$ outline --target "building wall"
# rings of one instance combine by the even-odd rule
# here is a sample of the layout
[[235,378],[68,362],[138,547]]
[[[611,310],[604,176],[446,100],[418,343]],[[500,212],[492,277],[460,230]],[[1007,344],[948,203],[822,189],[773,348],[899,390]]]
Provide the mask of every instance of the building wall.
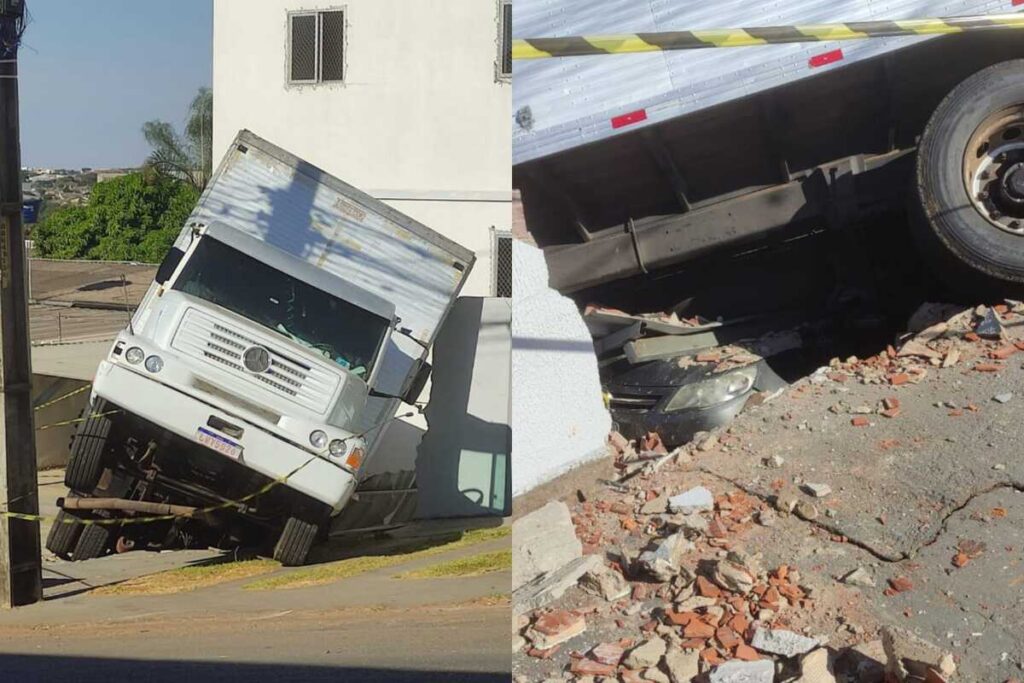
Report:
[[548,286],[548,273],[542,250],[516,239],[513,245],[512,348],[512,398],[511,417],[515,459],[512,471],[512,494],[519,495],[584,463],[608,455],[606,440],[611,427],[611,418],[603,403],[593,340],[574,302]]
[[[219,160],[239,129],[246,128],[369,193],[477,252],[478,261],[464,293],[490,295],[491,228],[506,232],[510,227],[511,152],[510,129],[511,84],[498,76],[500,0],[339,0],[334,6],[323,0],[214,0],[214,158]],[[294,86],[288,83],[288,11],[345,9],[345,82]]]

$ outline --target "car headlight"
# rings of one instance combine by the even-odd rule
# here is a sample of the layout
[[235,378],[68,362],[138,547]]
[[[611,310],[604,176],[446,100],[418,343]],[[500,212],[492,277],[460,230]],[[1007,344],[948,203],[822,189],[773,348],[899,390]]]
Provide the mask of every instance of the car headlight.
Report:
[[328,436],[323,430],[315,430],[310,433],[309,440],[310,443],[314,448],[321,449],[325,448],[328,444]]
[[689,409],[699,409],[711,407],[723,403],[743,394],[751,389],[756,378],[758,370],[756,365],[751,365],[684,386],[677,390],[665,407],[665,412]]
[[338,457],[345,454],[347,449],[347,445],[345,441],[341,439],[335,439],[330,442],[329,447],[329,455]]
[[125,353],[125,359],[131,364],[137,364],[143,361],[145,357],[144,351],[138,347],[130,347]]
[[144,367],[151,373],[157,373],[161,371],[164,365],[164,363],[161,357],[156,355],[151,355],[145,359]]

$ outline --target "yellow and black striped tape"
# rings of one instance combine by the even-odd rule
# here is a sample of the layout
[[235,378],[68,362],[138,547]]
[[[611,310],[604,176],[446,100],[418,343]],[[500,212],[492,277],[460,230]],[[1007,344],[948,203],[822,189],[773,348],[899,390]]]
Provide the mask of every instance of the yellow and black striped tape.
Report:
[[1017,28],[1024,28],[1024,15],[1010,14],[1004,15],[975,16],[884,21],[850,22],[828,24],[781,26],[663,32],[522,39],[513,40],[512,57],[517,60],[590,55],[597,55],[747,46],[821,41],[852,40],[881,37],[946,34],[970,31]]

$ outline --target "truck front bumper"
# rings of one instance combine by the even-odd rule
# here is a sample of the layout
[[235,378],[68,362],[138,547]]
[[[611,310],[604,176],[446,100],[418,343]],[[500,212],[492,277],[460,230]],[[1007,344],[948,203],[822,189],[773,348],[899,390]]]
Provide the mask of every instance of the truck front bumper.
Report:
[[[353,474],[288,442],[283,440],[236,416],[173,388],[105,360],[99,364],[92,390],[98,396],[174,434],[203,446],[198,440],[199,428],[215,432],[209,425],[211,416],[245,428],[241,437],[218,434],[224,439],[242,446],[237,462],[273,480],[290,475],[285,485],[327,505],[336,513],[346,504],[354,491],[357,482]],[[220,457],[231,457],[220,452]]]

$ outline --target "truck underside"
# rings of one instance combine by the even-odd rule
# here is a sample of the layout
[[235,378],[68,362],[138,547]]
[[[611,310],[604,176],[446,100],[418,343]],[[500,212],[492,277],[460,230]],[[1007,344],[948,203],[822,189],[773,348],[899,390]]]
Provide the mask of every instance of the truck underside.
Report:
[[984,67],[1024,55],[1019,38],[1013,34],[965,34],[948,36],[837,69],[754,96],[518,166],[514,170],[514,183],[521,191],[530,234],[545,251],[553,287],[586,300],[588,288],[629,277],[673,269],[715,251],[742,250],[759,241],[846,227],[869,216],[907,208],[916,145],[937,104],[961,81]]
[[[63,515],[47,543],[55,553],[78,561],[104,554],[138,549],[157,550],[191,547],[246,548],[268,555],[289,516],[307,520],[325,530],[330,508],[223,455],[172,433],[108,402],[98,402],[86,409],[90,412],[72,441],[72,454],[66,481],[72,492],[58,503]],[[92,479],[99,479],[94,487],[87,487]]]

